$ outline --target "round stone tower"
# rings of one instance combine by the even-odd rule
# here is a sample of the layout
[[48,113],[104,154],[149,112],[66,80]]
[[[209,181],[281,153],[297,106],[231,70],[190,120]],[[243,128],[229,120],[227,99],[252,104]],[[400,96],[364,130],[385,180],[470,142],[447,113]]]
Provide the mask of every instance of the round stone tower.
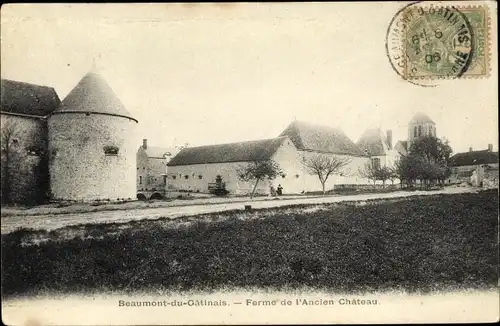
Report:
[[135,136],[135,129],[138,121],[132,118],[110,87],[100,75],[94,72],[88,72],[62,102],[60,106],[49,116],[48,125],[50,181],[52,198],[58,200],[75,200],[82,201],[105,200],[113,200],[135,198],[136,155]]

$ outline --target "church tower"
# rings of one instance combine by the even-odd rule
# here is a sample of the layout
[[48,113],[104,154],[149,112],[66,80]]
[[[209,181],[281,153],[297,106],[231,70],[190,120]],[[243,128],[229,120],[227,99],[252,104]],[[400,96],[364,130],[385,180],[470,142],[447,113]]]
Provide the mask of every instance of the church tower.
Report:
[[430,117],[423,113],[417,112],[410,121],[408,125],[408,141],[407,148],[409,149],[413,141],[421,137],[427,136],[431,136],[436,137],[436,125],[434,121]]

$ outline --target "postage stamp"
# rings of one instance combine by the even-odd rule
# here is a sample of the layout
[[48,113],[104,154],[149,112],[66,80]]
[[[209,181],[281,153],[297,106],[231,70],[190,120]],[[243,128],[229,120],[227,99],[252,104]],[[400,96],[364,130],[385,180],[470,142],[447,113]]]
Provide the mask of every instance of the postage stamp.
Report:
[[459,5],[434,3],[430,4],[426,2],[407,5],[396,14],[390,24],[387,32],[386,47],[391,64],[398,74],[406,80],[412,81],[457,78],[473,78],[488,77],[490,73],[489,53],[490,49],[490,14],[486,5]]

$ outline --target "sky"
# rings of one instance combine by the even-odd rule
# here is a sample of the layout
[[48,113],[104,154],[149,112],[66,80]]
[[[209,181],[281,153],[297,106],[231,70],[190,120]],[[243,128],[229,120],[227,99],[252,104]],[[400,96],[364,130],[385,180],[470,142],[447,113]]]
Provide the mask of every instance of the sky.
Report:
[[[94,64],[134,118],[139,120],[137,146],[147,137],[149,145],[166,147],[187,143],[193,146],[277,137],[295,119],[340,128],[355,142],[367,128],[392,129],[394,141],[407,139],[407,123],[416,111],[424,112],[435,121],[438,136],[447,138],[455,152],[467,151],[469,147],[485,150],[490,142],[498,150],[497,50],[496,37],[491,39],[492,76],[479,79],[446,80],[433,87],[422,87],[403,80],[391,67],[385,48],[385,37],[391,19],[404,4],[400,2],[366,3],[336,3],[161,4],[83,4],[3,5],[1,11],[1,77],[54,87],[62,100]],[[496,31],[496,21],[492,21],[492,31]]]

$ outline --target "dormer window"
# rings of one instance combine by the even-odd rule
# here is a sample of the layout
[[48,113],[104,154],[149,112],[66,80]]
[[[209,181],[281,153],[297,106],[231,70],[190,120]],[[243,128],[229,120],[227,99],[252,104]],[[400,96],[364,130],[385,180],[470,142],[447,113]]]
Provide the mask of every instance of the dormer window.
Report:
[[119,148],[115,146],[105,146],[103,149],[106,156],[117,156],[119,151]]

